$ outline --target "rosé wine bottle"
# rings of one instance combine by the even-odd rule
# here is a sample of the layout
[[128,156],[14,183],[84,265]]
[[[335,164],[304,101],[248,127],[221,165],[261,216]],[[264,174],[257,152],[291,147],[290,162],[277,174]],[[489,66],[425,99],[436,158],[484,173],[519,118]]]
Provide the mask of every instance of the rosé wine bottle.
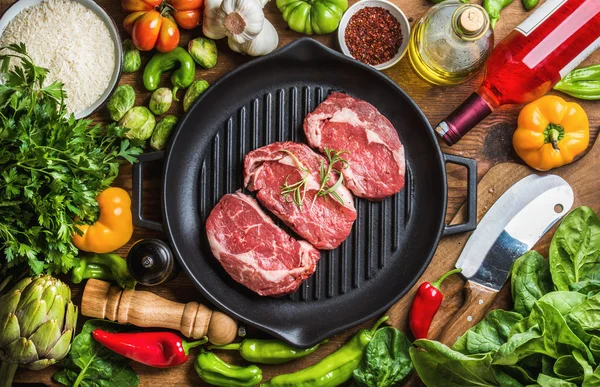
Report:
[[493,51],[487,61],[485,78],[480,88],[434,129],[451,146],[499,106],[507,104],[521,104],[530,102],[544,95],[561,79],[577,66],[600,46],[600,0],[546,0],[537,10],[502,41]]

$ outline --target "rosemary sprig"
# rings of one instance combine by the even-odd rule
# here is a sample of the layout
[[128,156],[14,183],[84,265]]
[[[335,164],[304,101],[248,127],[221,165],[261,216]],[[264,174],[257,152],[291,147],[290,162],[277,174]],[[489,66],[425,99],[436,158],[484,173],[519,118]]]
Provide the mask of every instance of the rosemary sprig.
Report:
[[306,184],[310,175],[309,171],[300,161],[293,153],[286,150],[279,150],[289,155],[295,162],[298,168],[303,174],[303,178],[296,183],[290,184],[288,182],[290,175],[286,176],[285,182],[280,188],[282,197],[284,195],[285,200],[289,202],[294,202],[297,206],[302,207],[306,192]]
[[[330,195],[342,204],[345,204],[343,200],[336,191],[340,187],[343,182],[343,177],[341,170],[348,168],[349,162],[343,156],[344,154],[348,154],[349,152],[345,150],[339,151],[325,147],[324,151],[329,163],[326,169],[322,159],[320,163],[320,178],[321,184],[316,196],[325,196]],[[326,188],[327,183],[330,181],[330,177],[332,172],[338,173],[339,177],[335,184],[330,187]],[[339,162],[342,166],[338,169],[333,166]]]

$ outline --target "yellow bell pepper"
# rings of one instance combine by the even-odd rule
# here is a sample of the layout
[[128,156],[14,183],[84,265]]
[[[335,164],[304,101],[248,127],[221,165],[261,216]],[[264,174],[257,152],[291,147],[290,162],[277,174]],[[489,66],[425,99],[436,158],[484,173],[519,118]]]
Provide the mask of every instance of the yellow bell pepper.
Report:
[[573,103],[569,103],[559,97],[550,95],[541,98],[525,106],[519,114],[518,127],[513,136],[513,146],[518,155],[531,167],[541,171],[545,171],[571,163],[575,157],[586,149],[589,143],[589,123],[587,115],[580,105]]
[[79,250],[100,254],[109,253],[125,245],[130,239],[133,233],[133,228],[131,206],[131,201],[127,192],[120,188],[110,187],[99,194],[97,198],[100,213],[97,222],[92,225],[81,225],[76,227],[83,233],[80,236],[77,232],[72,238],[73,243]]

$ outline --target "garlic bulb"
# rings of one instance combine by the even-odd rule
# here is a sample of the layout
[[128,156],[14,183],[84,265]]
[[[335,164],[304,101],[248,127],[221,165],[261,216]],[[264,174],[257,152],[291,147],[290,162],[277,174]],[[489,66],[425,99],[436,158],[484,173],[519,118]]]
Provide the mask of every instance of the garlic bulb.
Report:
[[261,0],[207,0],[205,4],[205,12],[203,26],[203,32],[207,37],[215,39],[220,39],[226,36],[237,43],[241,44],[252,40],[259,35],[262,30],[265,19],[262,8],[263,4]]
[[262,31],[253,40],[242,43],[241,44],[230,38],[228,40],[229,47],[234,51],[252,56],[258,56],[265,55],[275,50],[278,45],[278,35],[273,25],[265,18]]

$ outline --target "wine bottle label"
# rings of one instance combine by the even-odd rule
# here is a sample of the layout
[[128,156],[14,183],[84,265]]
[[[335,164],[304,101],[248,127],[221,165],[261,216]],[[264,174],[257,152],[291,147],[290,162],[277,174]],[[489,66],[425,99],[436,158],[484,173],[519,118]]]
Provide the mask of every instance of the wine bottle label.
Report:
[[532,32],[546,20],[564,4],[568,1],[566,0],[546,0],[534,13],[518,26],[514,29],[524,34],[522,35],[528,36]]
[[560,71],[561,78],[563,78],[574,69],[597,49],[600,47],[600,38],[593,42],[568,64]]

